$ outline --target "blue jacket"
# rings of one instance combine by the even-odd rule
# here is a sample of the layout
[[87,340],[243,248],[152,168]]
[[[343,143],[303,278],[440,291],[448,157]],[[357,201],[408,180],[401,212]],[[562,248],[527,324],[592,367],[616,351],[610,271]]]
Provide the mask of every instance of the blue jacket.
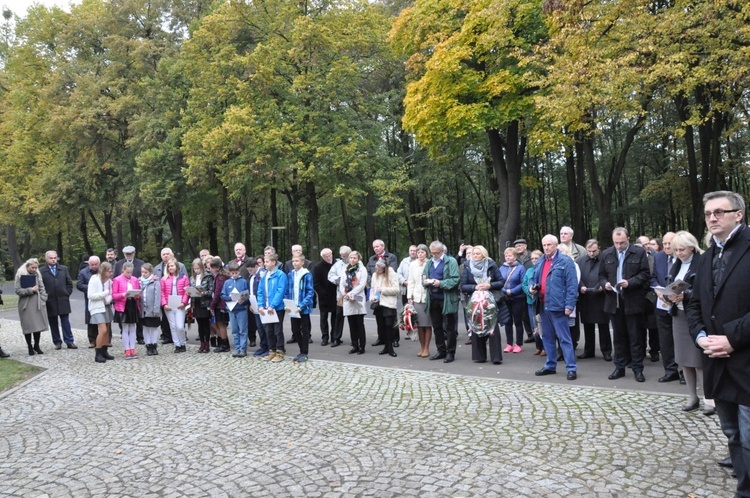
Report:
[[[513,267],[510,267],[506,262],[499,268],[502,278],[505,282],[502,288],[503,294],[507,295],[506,291],[510,288],[511,294],[508,298],[511,299],[520,299],[524,297],[523,286],[523,282],[525,274],[525,268],[522,264],[518,263]],[[510,273],[510,279],[507,278]],[[516,268],[511,272],[512,268]]]
[[[221,299],[225,301],[231,301],[230,295],[235,288],[241,293],[249,290],[248,281],[240,276],[240,277],[236,279],[228,278],[224,283],[221,293]],[[247,311],[248,305],[248,300],[246,299],[241,304],[237,304],[231,312],[235,313],[243,311]]]
[[[547,311],[559,312],[567,309],[574,310],[576,306],[578,295],[578,279],[574,261],[569,257],[562,254],[558,250],[555,255],[554,259],[548,274],[545,288],[546,292],[544,306]],[[534,273],[530,280],[530,285],[540,284],[543,265],[547,259],[546,256],[539,259],[534,267]]]
[[258,287],[257,298],[259,308],[265,308],[270,307],[277,311],[282,311],[285,309],[283,300],[285,295],[287,280],[287,276],[278,269],[272,273],[266,273],[262,279]]
[[[301,279],[299,285],[299,296],[298,307],[302,314],[309,314],[313,307],[313,300],[314,290],[312,274],[308,271]],[[287,281],[285,299],[294,299],[294,269],[287,274]]]

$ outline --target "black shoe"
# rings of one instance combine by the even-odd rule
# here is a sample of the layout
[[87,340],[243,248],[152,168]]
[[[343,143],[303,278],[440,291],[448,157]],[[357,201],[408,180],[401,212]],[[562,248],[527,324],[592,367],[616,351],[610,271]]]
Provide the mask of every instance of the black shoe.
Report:
[[454,354],[450,353],[446,354],[444,362],[445,363],[450,363],[454,361]]
[[645,377],[642,372],[634,372],[634,377],[637,382],[642,383],[646,381]]
[[609,362],[613,361],[612,360],[612,358],[611,354],[604,354],[603,357],[604,361]]
[[38,344],[35,344],[33,348],[37,355],[38,354],[40,355],[43,354],[45,353],[43,352]]
[[297,343],[297,340],[293,338],[292,338],[288,340],[287,339],[286,344],[293,344]]
[[78,345],[77,347],[74,343],[69,343],[71,344],[67,344],[67,348],[70,349],[78,349]]
[[621,378],[625,376],[625,371],[621,369],[615,369],[612,374],[611,373],[608,377],[609,380],[615,380]]
[[530,337],[526,339],[525,338],[524,343],[528,344],[531,343],[535,343],[535,339],[532,337]]
[[712,416],[716,414],[716,411],[715,407],[711,406],[710,406],[705,407],[704,405],[703,415],[708,416]]
[[387,349],[384,349],[378,352],[379,355],[383,355],[388,354],[388,353]]
[[111,360],[110,361],[115,359],[113,356],[108,353],[108,346],[106,346],[101,348],[102,352],[102,356],[107,360]]
[[102,355],[102,351],[101,348],[96,348],[95,351],[96,352],[95,357],[95,362],[100,363],[104,363],[106,362],[106,358]]
[[733,464],[730,456],[725,458],[717,461],[717,464],[722,467],[729,468],[733,468]]
[[29,346],[28,348],[28,352],[29,356],[32,356],[36,354],[35,349],[34,351],[33,347]]
[[397,357],[397,353],[393,352],[391,352],[388,354],[392,357]]
[[166,340],[162,340],[162,345],[166,345],[173,344],[173,341],[170,339]]
[[679,375],[677,372],[674,372],[666,374],[658,379],[659,384],[660,383],[664,383],[679,380]]
[[54,345],[54,349],[57,350],[63,349],[62,348],[62,344],[60,343],[58,343]]
[[137,339],[137,344],[142,345],[146,344],[145,343],[144,339]]
[[349,352],[349,354],[353,354],[358,353],[359,349],[355,347],[353,347]]
[[567,373],[567,380],[572,381],[577,379],[577,372],[575,371],[570,371],[568,372]]
[[437,360],[444,359],[446,358],[446,354],[444,353],[437,353],[431,357],[430,356],[430,360]]
[[249,341],[248,346],[248,347],[253,348],[257,347],[257,345],[256,341]]
[[377,341],[371,344],[374,347],[380,346],[385,344],[384,343],[382,340],[378,339]]
[[682,406],[681,410],[687,412],[693,411],[698,409],[700,405],[700,402],[701,401],[697,400],[691,404],[687,404]]
[[215,336],[211,337],[210,338],[209,343],[210,341],[210,346],[215,348],[216,346],[217,348],[217,337]]
[[577,355],[577,359],[584,359],[593,358],[596,356],[593,354],[589,354],[583,353],[585,354]]
[[321,346],[326,346],[330,343],[329,342],[328,340],[324,340],[321,342]]
[[656,354],[652,354],[650,358],[651,362],[656,362],[660,361],[660,356],[657,352]]
[[0,358],[6,358],[10,356],[10,355],[6,353],[0,347]]
[[563,354],[558,354],[557,361],[559,362],[564,361],[564,357]]
[[394,341],[393,343],[393,347],[396,348],[400,347],[399,346],[399,341]]
[[361,349],[363,350],[358,350],[357,353],[359,355],[361,355],[365,353],[365,350]]
[[332,348],[334,348],[339,346],[344,342],[342,341],[333,341],[331,345]]
[[313,343],[313,339],[311,337],[308,339],[308,343],[311,344]]
[[552,375],[556,374],[556,371],[551,370],[544,368],[540,369],[535,372],[535,376],[543,376]]

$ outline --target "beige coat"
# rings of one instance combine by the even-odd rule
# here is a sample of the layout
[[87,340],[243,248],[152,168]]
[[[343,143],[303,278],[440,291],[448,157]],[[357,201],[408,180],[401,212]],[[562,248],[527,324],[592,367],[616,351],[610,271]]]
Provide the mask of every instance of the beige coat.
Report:
[[383,275],[376,272],[372,274],[370,297],[371,301],[375,296],[377,291],[381,292],[379,301],[381,306],[393,309],[397,309],[398,300],[397,298],[401,295],[400,290],[397,273],[390,267],[386,265],[387,273]]
[[45,331],[49,329],[46,306],[47,295],[40,272],[37,270],[36,274],[38,289],[37,293],[28,288],[22,288],[20,283],[21,275],[29,275],[25,266],[21,266],[17,272],[15,278],[15,292],[19,296],[18,307],[19,316],[23,333],[26,334]]
[[411,299],[416,303],[424,303],[425,301],[428,290],[423,286],[423,278],[424,266],[428,260],[421,264],[418,258],[417,260],[411,262],[409,272],[409,277],[407,281],[407,298]]

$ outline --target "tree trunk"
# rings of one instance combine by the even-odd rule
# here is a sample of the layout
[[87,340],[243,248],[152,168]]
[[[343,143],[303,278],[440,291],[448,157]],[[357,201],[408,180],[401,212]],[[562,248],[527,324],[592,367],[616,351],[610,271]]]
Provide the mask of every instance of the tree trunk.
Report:
[[365,215],[365,233],[366,239],[363,246],[360,249],[362,252],[363,257],[370,252],[369,247],[372,242],[376,239],[376,228],[375,226],[376,222],[375,218],[376,204],[375,196],[371,190],[367,190],[365,201],[366,206]]
[[19,250],[17,242],[17,238],[15,226],[9,224],[6,228],[6,239],[8,248],[8,252],[11,260],[13,264],[14,270],[17,270],[24,262]]
[[307,248],[304,250],[307,251],[307,258],[314,262],[319,261],[320,244],[319,235],[319,211],[315,186],[314,182],[306,182],[307,212]]
[[166,216],[169,227],[172,234],[172,248],[176,258],[180,261],[184,258],[183,254],[182,213],[178,207],[167,211]]
[[501,136],[498,130],[487,130],[490,147],[490,152],[496,177],[498,182],[500,196],[499,200],[497,240],[498,254],[502,254],[504,250],[514,239],[518,234],[520,225],[521,191],[520,183],[521,177],[521,167],[525,151],[526,139],[519,135],[519,121],[513,121],[505,130],[505,142]]
[[[343,195],[340,199],[340,205],[345,238],[343,244],[351,246],[353,243],[353,234],[346,203],[346,199]],[[334,255],[336,255],[338,251],[334,251]]]
[[86,218],[86,210],[82,209],[80,213],[80,225],[79,223],[82,238],[84,244],[84,248],[86,252],[89,256],[94,255],[93,247],[92,247],[90,242],[89,237]]
[[209,250],[212,255],[219,255],[218,238],[218,232],[215,224],[213,220],[209,222],[207,228],[209,240]]
[[[277,193],[276,189],[271,189],[270,198],[271,226],[275,227],[279,226],[278,212],[277,199]],[[270,245],[275,248],[278,253],[279,236],[278,231],[269,228],[271,235]]]
[[224,244],[224,250],[229,258],[233,257],[233,248],[230,244],[229,221],[229,208],[228,191],[226,187],[222,186],[221,188],[222,192],[222,222],[223,230],[222,232]]

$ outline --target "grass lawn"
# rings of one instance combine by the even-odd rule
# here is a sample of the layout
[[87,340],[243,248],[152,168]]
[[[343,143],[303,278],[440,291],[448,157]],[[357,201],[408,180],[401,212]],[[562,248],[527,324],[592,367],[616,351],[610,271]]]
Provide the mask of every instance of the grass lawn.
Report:
[[12,294],[2,294],[2,299],[4,304],[0,305],[0,311],[7,310],[16,309],[18,305],[18,296],[14,293]]
[[9,358],[0,359],[0,392],[4,391],[36,375],[43,370],[42,368],[15,361]]

